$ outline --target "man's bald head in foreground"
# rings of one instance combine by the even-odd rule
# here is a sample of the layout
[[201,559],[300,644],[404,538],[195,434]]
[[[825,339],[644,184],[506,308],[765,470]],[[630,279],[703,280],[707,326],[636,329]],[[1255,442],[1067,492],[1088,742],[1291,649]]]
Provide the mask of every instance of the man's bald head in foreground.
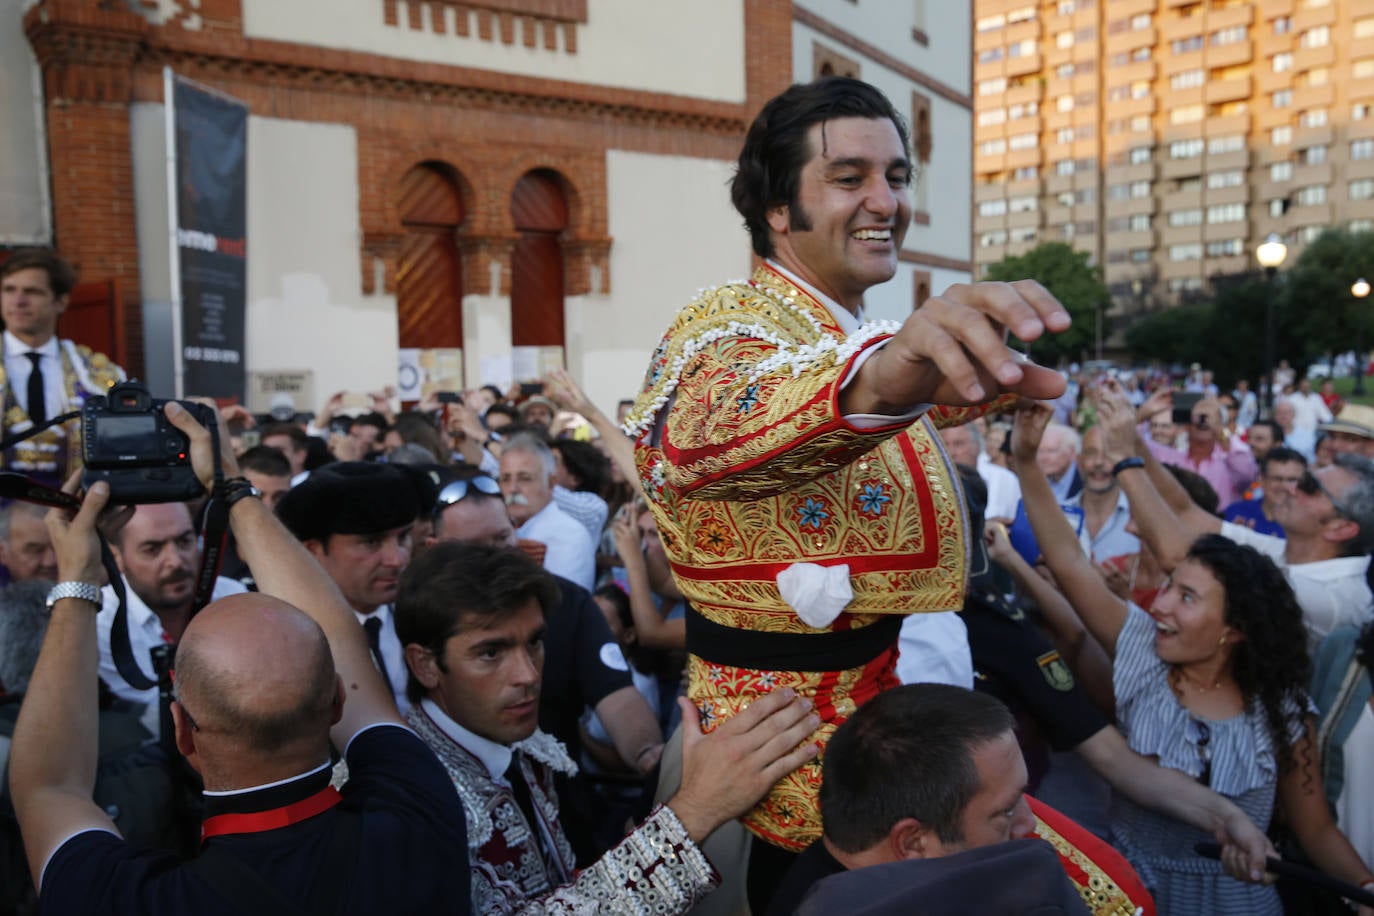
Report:
[[258,768],[283,769],[295,773],[328,760],[329,729],[339,718],[344,696],[324,632],[307,615],[283,601],[258,593],[245,593],[215,601],[194,618],[177,648],[175,670],[176,705],[174,710],[179,748],[202,774],[209,790],[221,783],[236,785]]

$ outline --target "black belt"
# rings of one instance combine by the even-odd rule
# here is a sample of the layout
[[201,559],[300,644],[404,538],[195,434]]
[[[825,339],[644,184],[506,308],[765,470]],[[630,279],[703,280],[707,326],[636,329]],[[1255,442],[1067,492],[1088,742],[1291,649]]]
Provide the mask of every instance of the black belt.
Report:
[[864,666],[896,644],[904,615],[884,615],[878,622],[862,628],[811,634],[764,632],[734,628],[708,620],[688,604],[686,612],[686,637],[688,651],[712,664],[757,670],[798,671],[841,671]]

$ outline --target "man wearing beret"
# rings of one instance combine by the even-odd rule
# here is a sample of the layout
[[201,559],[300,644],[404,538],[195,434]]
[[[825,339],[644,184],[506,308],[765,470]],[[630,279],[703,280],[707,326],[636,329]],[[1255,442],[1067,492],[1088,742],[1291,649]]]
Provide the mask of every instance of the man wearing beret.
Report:
[[397,594],[400,578],[411,560],[413,527],[421,506],[415,482],[397,467],[369,462],[338,462],[323,466],[282,498],[277,514],[335,581],[366,633],[372,654],[403,713],[410,707],[406,699],[406,669],[401,642],[396,636],[392,606]]

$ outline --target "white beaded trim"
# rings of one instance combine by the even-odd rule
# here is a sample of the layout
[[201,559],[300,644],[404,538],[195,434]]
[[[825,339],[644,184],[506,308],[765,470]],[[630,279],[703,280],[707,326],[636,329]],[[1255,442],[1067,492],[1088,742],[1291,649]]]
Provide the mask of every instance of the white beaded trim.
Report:
[[[778,295],[774,291],[750,281],[749,285],[776,303],[804,319],[811,325],[819,339],[815,344],[802,344],[794,350],[789,348],[791,341],[785,340],[758,324],[730,321],[723,327],[712,328],[683,342],[680,354],[664,371],[666,378],[661,391],[637,420],[628,416],[621,429],[630,438],[637,439],[653,426],[656,417],[672,398],[686,365],[709,346],[721,340],[734,337],[759,340],[773,345],[778,352],[756,364],[747,377],[751,384],[766,375],[788,368],[793,378],[824,361],[834,364],[846,362],[876,338],[896,333],[901,324],[890,319],[867,322],[853,334],[841,339],[827,334],[817,317],[807,309],[799,309],[792,298]],[[704,298],[713,291],[701,290],[698,298]],[[732,285],[743,285],[738,281]]]

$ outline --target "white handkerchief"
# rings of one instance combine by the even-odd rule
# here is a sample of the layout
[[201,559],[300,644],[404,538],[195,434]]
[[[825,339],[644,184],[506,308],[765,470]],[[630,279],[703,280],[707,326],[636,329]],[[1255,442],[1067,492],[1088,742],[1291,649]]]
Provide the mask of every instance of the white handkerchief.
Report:
[[847,563],[828,567],[806,562],[799,562],[791,565],[776,576],[781,597],[795,610],[802,621],[814,628],[828,627],[854,598]]

